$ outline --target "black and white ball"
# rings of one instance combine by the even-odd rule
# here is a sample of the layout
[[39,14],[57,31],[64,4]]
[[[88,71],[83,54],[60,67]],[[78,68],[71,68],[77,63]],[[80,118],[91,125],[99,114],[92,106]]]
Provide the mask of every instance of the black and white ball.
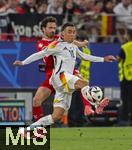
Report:
[[89,100],[87,101],[91,103],[89,104],[95,105],[95,104],[100,102],[102,100],[103,96],[103,92],[101,88],[97,86],[94,86],[92,87],[87,86],[85,87],[81,90],[82,94],[86,100]]

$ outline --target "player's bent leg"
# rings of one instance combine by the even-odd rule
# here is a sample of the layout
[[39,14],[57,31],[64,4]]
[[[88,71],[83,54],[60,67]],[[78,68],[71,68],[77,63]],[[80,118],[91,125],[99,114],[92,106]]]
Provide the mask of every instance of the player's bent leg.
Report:
[[42,102],[46,100],[50,95],[51,94],[51,90],[49,88],[45,87],[39,87],[33,99],[33,106],[37,107],[40,106],[41,106]]
[[52,118],[54,122],[61,119],[65,111],[65,109],[60,107],[54,107],[53,113],[52,114]]
[[[39,120],[30,125],[28,128],[30,128],[30,130],[34,130],[34,128],[39,127],[43,127],[41,126],[45,127],[45,126],[53,124],[54,122],[60,119],[61,119],[61,118],[63,115],[65,111],[65,109],[60,107],[54,107],[54,109],[52,115],[48,115],[39,119]],[[19,130],[19,132],[22,136],[26,138],[31,138],[27,136],[27,130],[25,129],[21,129],[23,130]],[[42,129],[39,130],[36,132],[41,131],[37,134],[41,135],[42,134],[43,136],[43,132],[40,130]],[[36,138],[38,137],[34,137],[32,138]]]
[[[30,139],[30,135],[27,135],[27,131],[29,131],[26,129],[34,130],[34,128],[37,128],[42,127],[42,128],[49,125],[53,124],[54,122],[51,115],[52,114],[48,115],[39,119],[39,120],[30,125],[29,127],[20,129],[19,132],[19,134],[23,135],[21,136],[27,139]],[[37,132],[39,131],[41,132],[37,134],[42,134],[43,135],[42,129],[41,131],[39,128]],[[34,138],[38,138],[36,137],[31,137]]]
[[75,84],[75,89],[78,90],[78,89],[81,90],[81,98],[83,102],[84,106],[84,115],[89,115],[87,116],[92,115],[94,114],[94,111],[91,106],[89,102],[88,101],[88,100],[84,94],[83,90],[84,91],[85,88],[87,91],[88,83],[88,82],[81,79],[80,79],[76,81]]
[[88,86],[88,82],[80,79],[79,79],[75,82],[75,86],[74,84],[76,90],[81,90],[83,87]]
[[[88,95],[87,97],[87,92],[90,87],[88,86],[88,82],[80,79],[76,81],[75,84],[75,89],[77,90],[81,89],[82,96],[85,100],[86,98],[86,101],[89,101],[88,97],[87,99]],[[99,104],[99,106],[98,104],[95,111],[98,115],[99,114],[103,113],[104,108],[109,104],[109,102],[108,98],[104,98]],[[86,115],[94,114],[94,111],[90,108],[92,107],[87,106],[89,107],[86,107],[85,115],[88,114]]]
[[45,87],[39,87],[33,99],[33,111],[32,109],[33,113],[33,117],[35,121],[36,121],[41,118],[43,114],[41,105],[43,101],[45,101],[51,93],[51,90],[49,88]]
[[51,125],[52,124],[56,121],[60,119],[61,119],[61,118],[65,111],[65,109],[60,107],[54,107],[54,109],[52,115],[51,114],[41,118],[37,121],[30,125],[30,129],[33,129],[34,127],[43,126]]
[[33,123],[30,127],[31,128],[35,127],[36,126],[42,126],[40,125],[45,126],[50,125],[54,123],[56,120],[61,119],[61,118],[65,111],[65,109],[58,106],[59,107],[54,107],[54,109],[52,115],[51,114],[41,118],[37,121]]
[[[80,91],[82,102],[83,100],[84,108],[84,115],[88,116],[87,115],[89,116],[94,114],[94,110],[92,108],[90,104],[86,98],[85,96],[84,98],[84,94],[83,96],[82,91]],[[79,79],[81,80],[77,80],[75,84],[75,88],[78,89],[82,89],[88,86],[89,83],[86,81],[82,80],[82,78]]]

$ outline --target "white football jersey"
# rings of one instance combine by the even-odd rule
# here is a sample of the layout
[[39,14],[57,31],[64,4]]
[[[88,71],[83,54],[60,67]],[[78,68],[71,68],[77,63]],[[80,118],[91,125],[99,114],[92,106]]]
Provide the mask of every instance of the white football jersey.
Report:
[[67,72],[73,74],[74,66],[75,68],[76,57],[77,53],[76,53],[78,48],[77,47],[76,45],[69,43],[65,42],[61,42],[56,46],[55,51],[57,51],[53,54],[54,62],[54,74],[57,74],[61,72]]
[[[75,65],[76,59],[77,56],[86,60],[94,62],[103,62],[104,60],[104,58],[102,57],[98,57],[90,55],[87,55],[81,52],[77,46],[71,43],[66,42],[62,41],[54,41],[47,47],[43,50],[37,53],[33,54],[23,61],[22,60],[23,65],[28,64],[39,59],[43,58],[43,57],[52,55],[54,59],[54,67],[52,75],[50,81],[53,83],[50,83],[54,86],[55,90],[58,85],[59,88],[62,84],[63,86],[66,79],[69,83],[70,81],[73,88],[73,82],[71,82],[71,78],[74,82],[78,79],[72,76]],[[62,80],[59,79],[62,78]],[[62,83],[63,81],[63,85]],[[65,74],[62,74],[63,73]],[[64,76],[66,77],[63,77]]]
[[52,71],[56,74],[63,71],[70,73],[74,73],[73,72],[75,65],[76,58],[77,56],[86,60],[94,62],[103,62],[104,60],[104,58],[102,57],[98,57],[90,55],[85,54],[80,51],[77,46],[71,43],[66,42],[62,41],[55,41],[50,44],[49,45],[48,47],[44,48],[45,49],[41,51],[33,54],[27,58],[23,61],[22,60],[23,65],[28,64],[42,58],[46,56],[48,56],[52,55],[54,59],[54,71]]

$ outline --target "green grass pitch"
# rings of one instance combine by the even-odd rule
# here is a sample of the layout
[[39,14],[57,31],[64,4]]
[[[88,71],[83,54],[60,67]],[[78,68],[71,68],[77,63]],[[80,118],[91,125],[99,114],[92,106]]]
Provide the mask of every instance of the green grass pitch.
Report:
[[132,150],[132,127],[88,127],[86,128],[51,128],[50,133],[50,149],[53,150]]

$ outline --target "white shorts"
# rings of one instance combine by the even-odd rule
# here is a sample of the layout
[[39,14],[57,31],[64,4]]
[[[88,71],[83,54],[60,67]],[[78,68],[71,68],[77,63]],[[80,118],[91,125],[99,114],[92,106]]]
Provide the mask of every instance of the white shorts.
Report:
[[52,75],[51,80],[50,78],[50,82],[53,86],[55,90],[61,93],[71,93],[75,91],[75,82],[80,79],[80,78],[76,76],[66,72],[63,72],[58,75]]
[[69,109],[71,104],[72,94],[64,93],[62,93],[56,92],[54,99],[54,107],[60,107],[64,109],[64,110],[68,110]]

